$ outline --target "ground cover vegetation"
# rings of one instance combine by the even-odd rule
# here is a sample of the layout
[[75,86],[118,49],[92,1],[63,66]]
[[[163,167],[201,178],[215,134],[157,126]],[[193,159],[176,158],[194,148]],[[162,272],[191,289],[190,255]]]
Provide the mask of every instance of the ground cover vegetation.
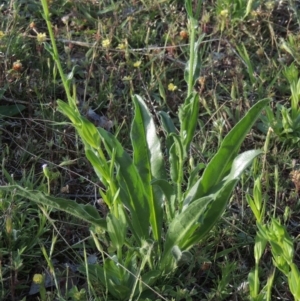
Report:
[[299,71],[299,3],[295,1],[236,0],[182,1],[161,0],[147,1],[11,1],[0,3],[0,163],[0,300],[276,300],[300,300],[300,282],[298,247],[300,174],[299,169],[300,90]]

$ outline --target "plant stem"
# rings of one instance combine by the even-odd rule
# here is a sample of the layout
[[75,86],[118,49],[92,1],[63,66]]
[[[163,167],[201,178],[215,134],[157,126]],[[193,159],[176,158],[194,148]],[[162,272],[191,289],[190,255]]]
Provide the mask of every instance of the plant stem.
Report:
[[53,31],[52,28],[52,23],[51,25],[49,10],[47,0],[41,0],[42,5],[44,14],[44,18],[46,22],[51,43],[53,51],[52,55],[55,62],[57,66],[60,76],[62,80],[69,104],[73,106],[74,102],[75,103],[71,95],[68,83],[61,64],[59,58],[59,56]]
[[193,80],[194,78],[194,70],[195,50],[194,45],[195,47],[196,24],[196,20],[192,17],[189,18],[190,28],[190,61],[189,65],[190,71],[189,69],[188,88],[188,92],[187,96],[188,96],[192,93],[194,84]]
[[179,172],[177,186],[177,197],[178,203],[180,210],[182,209],[182,205],[183,201],[182,196],[182,188],[183,172],[183,162],[181,158],[179,160]]
[[258,261],[255,265],[255,270],[254,274],[255,273],[254,277],[255,281],[254,279],[254,285],[255,297],[257,297],[259,292],[259,280],[258,269],[259,271]]
[[47,177],[47,182],[48,190],[47,188],[48,192],[48,195],[50,195],[50,179],[51,178]]

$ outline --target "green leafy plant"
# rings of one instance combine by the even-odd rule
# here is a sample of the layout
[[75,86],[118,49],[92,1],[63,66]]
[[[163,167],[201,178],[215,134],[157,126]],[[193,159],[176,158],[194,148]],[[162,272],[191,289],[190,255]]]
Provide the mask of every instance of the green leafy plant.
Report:
[[[280,270],[287,278],[290,291],[294,297],[294,300],[300,300],[300,292],[299,287],[300,275],[299,270],[293,261],[295,251],[293,245],[293,240],[287,231],[286,227],[282,225],[280,221],[273,217],[270,222],[266,223],[264,221],[265,217],[266,197],[262,195],[261,184],[261,177],[256,179],[253,194],[253,198],[247,195],[247,201],[256,219],[258,230],[255,239],[254,250],[255,266],[248,275],[250,298],[254,301],[264,300],[268,301],[272,299],[271,292],[275,275],[276,268]],[[259,263],[266,249],[268,242],[271,247],[272,259],[274,267],[272,269],[266,283],[260,291],[259,268]],[[278,168],[275,166],[275,181],[278,181]]]
[[[271,300],[271,291],[275,274],[275,270],[271,273],[267,280],[267,284],[260,290],[259,268],[259,264],[264,252],[266,247],[267,241],[261,234],[258,230],[255,238],[254,251],[255,267],[251,270],[248,276],[249,288],[250,299],[253,301],[266,300]],[[266,201],[266,197],[262,195],[261,182],[261,177],[258,177],[255,181],[253,192],[253,197],[246,195],[247,201],[256,219],[257,223],[262,225],[264,221],[265,215]]]
[[[66,77],[61,66],[50,22],[47,1],[42,0],[45,19],[47,23],[52,45],[45,44],[45,48],[50,52],[57,65],[67,96],[68,102],[57,100],[58,110],[69,118],[83,142],[86,156],[92,165],[99,179],[106,188],[99,191],[110,212],[104,219],[93,206],[79,204],[14,185],[0,187],[4,191],[12,191],[16,194],[40,204],[59,209],[78,217],[90,224],[96,246],[103,255],[103,265],[92,265],[85,269],[94,281],[100,281],[110,294],[119,300],[130,300],[146,294],[148,289],[159,279],[166,276],[177,268],[178,264],[187,260],[192,256],[189,251],[195,244],[199,243],[218,221],[225,209],[234,188],[243,172],[262,151],[251,150],[238,155],[241,144],[269,100],[265,99],[256,103],[234,127],[223,140],[216,154],[207,165],[202,175],[198,175],[202,164],[191,167],[191,172],[184,172],[188,159],[193,159],[190,153],[190,149],[197,123],[199,108],[198,94],[193,89],[201,64],[197,51],[200,43],[195,41],[195,15],[193,15],[191,1],[187,1],[186,6],[190,20],[191,30],[191,40],[190,57],[185,74],[188,85],[188,95],[179,111],[180,130],[176,128],[170,116],[164,112],[160,112],[161,124],[165,133],[165,142],[166,148],[163,152],[161,142],[157,135],[154,121],[143,99],[137,95],[131,97],[136,111],[131,125],[130,140],[133,152],[132,157],[113,134],[101,128],[97,128],[79,113],[75,99],[70,92],[72,76]],[[110,244],[109,249],[104,249],[100,243],[103,232],[108,236]],[[198,14],[200,6],[195,10]]]
[[[110,210],[106,219],[101,218],[97,210],[93,207],[46,195],[37,191],[30,191],[17,185],[0,187],[5,191],[15,189],[15,193],[38,203],[59,209],[74,215],[94,225],[96,230],[100,228],[108,232],[112,247],[116,253],[111,255],[112,259],[107,259],[103,267],[98,266],[97,270],[104,285],[108,278],[116,280],[108,286],[109,291],[119,299],[130,296],[136,279],[123,269],[123,265],[134,275],[141,274],[142,281],[150,285],[160,277],[174,271],[178,263],[186,256],[189,249],[201,240],[216,223],[225,209],[233,188],[244,170],[261,151],[248,151],[236,156],[241,143],[261,110],[267,104],[266,100],[258,102],[224,139],[217,153],[207,166],[201,178],[193,171],[189,176],[189,184],[184,193],[178,187],[185,184],[180,174],[182,173],[184,157],[183,144],[180,136],[171,131],[166,137],[173,143],[169,149],[170,167],[170,180],[163,166],[162,155],[153,120],[146,106],[140,97],[136,96],[133,99],[136,111],[131,130],[131,136],[134,154],[132,159],[114,136],[102,129],[97,129],[88,121],[66,103],[59,101],[59,107],[74,123],[85,145],[86,154],[102,182],[106,185],[106,192],[100,192]],[[172,126],[172,120],[163,112],[165,122]],[[145,266],[138,266],[137,256]],[[137,287],[135,295],[145,288]],[[104,146],[109,158],[104,155],[102,145]],[[125,289],[120,291],[120,285]],[[136,247],[139,251],[136,255]]]
[[293,245],[293,241],[286,229],[287,228],[280,224],[280,220],[272,218],[271,222],[267,225],[262,225],[258,223],[259,233],[260,237],[271,245],[271,250],[273,258],[273,262],[274,266],[280,270],[287,278],[289,286],[290,291],[293,296],[295,301],[300,301],[300,273],[298,268],[294,262],[293,263],[295,251]]
[[297,68],[295,64],[291,64],[291,65],[285,68],[283,73],[290,85],[291,96],[290,99],[290,107],[280,104],[276,104],[275,111],[267,107],[266,110],[266,115],[262,117],[263,125],[265,126],[260,125],[260,127],[265,133],[269,125],[282,142],[283,141],[286,144],[295,144],[299,143],[300,117],[299,103],[300,99],[300,83],[299,76]]

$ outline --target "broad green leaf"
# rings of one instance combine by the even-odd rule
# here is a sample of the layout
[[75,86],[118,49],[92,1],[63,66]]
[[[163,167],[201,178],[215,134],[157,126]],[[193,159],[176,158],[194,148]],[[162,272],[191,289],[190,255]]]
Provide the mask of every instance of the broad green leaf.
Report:
[[[58,100],[59,110],[64,114],[71,120],[82,140],[85,146],[85,151],[86,155],[93,167],[97,175],[102,182],[108,189],[110,188],[115,192],[116,188],[111,186],[115,185],[114,180],[110,175],[109,168],[101,148],[101,138],[99,133],[96,127],[87,119],[81,116],[77,108],[73,108],[68,104],[62,101]],[[106,197],[107,204],[111,204],[111,200],[108,201]]]
[[69,200],[57,197],[48,196],[39,191],[29,190],[25,189],[20,186],[16,185],[11,185],[9,186],[0,186],[0,190],[10,192],[14,191],[14,193],[20,196],[42,205],[51,207],[56,209],[61,210],[89,223],[97,227],[107,228],[105,219],[101,218],[96,208],[88,204],[87,205],[79,204],[72,200]]
[[[203,238],[212,228],[218,221],[225,210],[229,199],[232,193],[232,191],[239,179],[239,178],[246,168],[251,164],[255,157],[262,153],[261,151],[257,150],[251,150],[243,153],[236,157],[232,165],[231,171],[228,176],[224,178],[222,182],[218,183],[214,188],[214,200],[209,207],[202,218],[203,218],[203,222],[197,230],[185,245],[185,248],[189,248]],[[183,212],[192,204],[184,203]],[[197,191],[194,192],[197,194]]]
[[253,161],[257,156],[263,153],[263,151],[259,150],[250,150],[242,153],[237,156],[234,160],[232,164],[230,174],[225,178],[227,182],[228,181],[237,179],[241,176],[244,171]]
[[109,172],[107,164],[107,162],[106,162],[99,157],[96,153],[94,149],[87,147],[85,149],[85,153],[87,158],[90,162],[94,169],[98,177],[105,186],[108,186],[110,181],[112,180],[109,176]]
[[170,174],[171,178],[174,183],[181,183],[182,179],[182,168],[184,157],[184,153],[183,146],[181,141],[180,136],[179,136],[175,134],[171,134],[170,137],[174,142],[169,151],[169,152]]
[[207,166],[203,163],[199,163],[199,165],[198,163],[190,173],[188,181],[187,190],[189,190],[196,182],[199,178],[199,172]]
[[178,132],[175,127],[173,122],[169,115],[165,112],[163,111],[159,112],[159,113],[161,120],[161,124],[165,132],[166,139],[166,143],[168,151],[170,151],[171,147],[173,144],[173,140],[170,135],[172,134],[176,134]]
[[140,176],[143,183],[149,204],[150,214],[150,221],[152,228],[154,239],[158,241],[161,239],[161,233],[163,218],[162,204],[163,198],[161,190],[150,184],[153,179],[167,179],[164,166],[163,157],[161,150],[161,145],[156,133],[155,125],[150,113],[146,105],[140,96],[136,95],[133,98],[135,109],[135,114],[131,128],[131,139],[133,147],[133,161]]
[[[11,117],[16,115],[23,111],[26,107],[23,105],[16,105],[18,104],[14,105],[0,106],[0,118],[5,117]],[[1,94],[0,97],[1,99]]]
[[255,270],[253,269],[249,272],[248,276],[249,288],[250,297],[253,298],[257,297],[257,293],[258,293],[256,290],[256,281],[259,281],[259,279],[256,279],[255,274]]
[[300,275],[299,270],[296,264],[292,263],[290,265],[291,270],[288,275],[288,278],[289,286],[295,298],[295,300],[300,300]]
[[190,190],[187,194],[186,199],[184,202],[186,204],[192,201],[200,198],[211,193],[213,188],[223,179],[230,170],[232,163],[238,152],[243,141],[253,125],[259,116],[264,106],[268,104],[269,100],[265,99],[260,101],[251,108],[248,112],[234,127],[228,134],[224,139],[217,153],[208,164],[202,176]]
[[118,211],[122,214],[117,218],[113,215],[110,212],[107,217],[107,230],[113,245],[116,249],[121,249],[123,246],[125,240],[126,228],[127,230],[126,219],[124,214],[121,209],[120,211]]
[[198,93],[194,92],[192,94],[188,96],[184,103],[179,109],[179,117],[181,126],[180,130],[180,134],[185,153],[185,157],[189,149],[190,144],[194,136],[194,134],[199,116],[199,97]]
[[149,215],[150,215],[147,197],[142,180],[138,171],[133,163],[132,159],[115,137],[110,133],[99,127],[99,132],[101,136],[107,152],[110,157],[114,154],[115,158],[116,166],[118,170],[117,175],[117,179],[120,189],[120,201],[130,210],[132,221],[132,231],[134,231],[135,236],[138,241],[149,238]]
[[202,223],[204,214],[213,200],[213,196],[208,196],[203,198],[202,198],[195,201],[184,211],[174,218],[170,225],[166,235],[166,240],[164,245],[164,249],[163,256],[161,262],[161,266],[163,270],[167,271],[171,271],[174,267],[174,261],[172,264],[172,251],[173,247],[178,246],[178,248],[183,249],[182,247],[185,245],[187,240]]
[[80,114],[72,108],[71,107],[70,105],[60,100],[57,100],[58,107],[58,111],[59,111],[68,117],[76,128],[80,128],[82,124],[81,121]]
[[[155,283],[157,279],[161,277],[161,272],[158,270],[152,270],[148,272],[147,272],[142,275],[142,281],[148,285],[149,286],[145,286],[142,282],[142,289],[147,289]],[[139,293],[138,291],[137,293]]]
[[158,180],[153,180],[152,183],[155,187],[156,184],[162,191],[164,195],[165,199],[164,199],[166,211],[167,219],[169,221],[173,220],[173,219],[175,216],[175,210],[176,212],[175,204],[175,200],[176,196],[175,193],[174,188],[168,181],[160,179],[156,179]]
[[262,222],[260,220],[260,211],[258,210],[254,201],[254,199],[252,199],[250,195],[246,195],[246,198],[247,202],[251,209],[255,217],[258,222]]
[[167,136],[172,133],[177,133],[176,127],[175,127],[173,122],[169,115],[165,112],[164,111],[160,111],[159,114],[161,118],[162,125],[164,129],[167,134],[166,136]]
[[226,172],[229,171],[232,162],[236,156],[239,150],[242,143],[252,127],[258,118],[263,108],[269,103],[269,99],[265,99],[260,101],[251,108],[248,112],[234,127],[228,134],[224,139],[216,155],[212,159],[207,166],[202,177],[201,185],[203,195],[206,195],[212,187],[216,185],[224,177]]
[[177,264],[190,262],[192,260],[193,256],[189,251],[184,251],[182,252],[178,246],[174,246],[172,249],[172,254]]
[[263,207],[262,190],[261,185],[261,181],[262,181],[261,177],[259,177],[255,180],[254,187],[253,195],[255,203],[255,204],[258,210],[261,211]]
[[101,143],[101,141],[99,133],[96,127],[87,119],[81,116],[80,115],[81,125],[80,127],[76,127],[79,134],[85,143],[87,143],[87,144],[95,149],[97,149],[100,147]]
[[255,239],[254,252],[254,258],[256,263],[258,264],[262,256],[265,251],[266,246],[267,242],[267,240],[259,233],[261,232],[257,232]]
[[[191,236],[187,237],[182,247],[184,249],[188,249],[200,241],[210,231],[220,218],[224,211],[232,193],[232,191],[238,181],[239,180],[232,180],[225,183],[219,185],[222,187],[214,194],[209,196],[214,199],[210,203],[210,205],[201,217],[202,218],[202,222],[196,230]],[[188,206],[186,210],[181,213],[183,213],[195,202],[199,201],[197,200]]]
[[174,257],[177,263],[178,262],[179,262],[182,256],[182,253],[180,249],[176,244],[172,249],[171,251],[173,256],[174,256]]

